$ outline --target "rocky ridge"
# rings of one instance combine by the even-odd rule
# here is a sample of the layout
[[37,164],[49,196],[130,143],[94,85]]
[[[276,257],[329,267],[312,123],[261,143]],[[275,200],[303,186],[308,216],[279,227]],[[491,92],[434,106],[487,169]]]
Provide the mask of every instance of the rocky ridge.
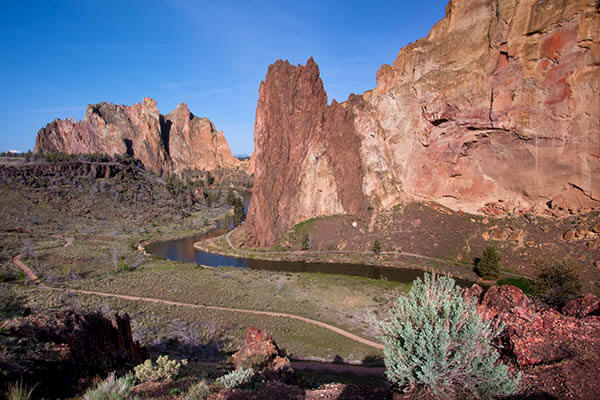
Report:
[[323,215],[352,214],[368,218],[401,202],[431,200],[458,211],[500,216],[517,212],[554,216],[600,208],[600,129],[600,2],[588,0],[476,0],[451,0],[444,18],[434,26],[427,37],[403,47],[393,65],[383,65],[377,74],[377,88],[360,95],[351,95],[346,102],[328,104],[316,63],[310,58],[305,66],[292,66],[286,61],[278,61],[269,67],[265,80],[261,83],[255,125],[255,186],[246,226],[248,246],[272,245],[283,232],[300,221]]
[[194,170],[211,170],[221,167],[234,167],[241,164],[232,154],[222,131],[217,131],[213,123],[207,118],[200,118],[193,115],[186,104],[180,103],[170,114],[160,115],[155,99],[144,98],[142,102],[130,106],[101,103],[88,106],[83,121],[78,121],[57,119],[38,132],[34,153],[58,153],[75,154],[98,153],[110,155],[126,154],[141,160],[145,167],[160,175],[178,174],[187,169]]
[[599,389],[600,376],[598,368],[600,349],[600,301],[597,296],[590,294],[567,303],[561,313],[555,310],[535,303],[519,289],[508,285],[491,287],[483,296],[481,287],[475,285],[464,292],[466,297],[474,296],[478,302],[478,312],[485,318],[491,320],[496,324],[503,324],[505,328],[501,337],[501,355],[515,369],[521,371],[523,392],[518,398],[596,399]]
[[37,383],[36,396],[47,398],[62,398],[66,396],[73,396],[83,389],[97,376],[125,368],[131,368],[141,362],[148,356],[146,351],[132,338],[129,315],[115,313],[105,316],[98,313],[81,314],[71,311],[59,311],[49,314],[37,314],[5,321],[0,324],[0,347],[4,349],[0,356],[0,370],[3,374],[3,378],[0,382],[0,390],[5,389],[4,385],[21,379],[28,384]]

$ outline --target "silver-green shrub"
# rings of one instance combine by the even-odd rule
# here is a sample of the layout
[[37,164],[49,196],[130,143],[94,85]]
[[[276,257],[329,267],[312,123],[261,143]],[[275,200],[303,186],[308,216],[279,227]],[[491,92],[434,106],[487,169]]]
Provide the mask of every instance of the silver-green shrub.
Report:
[[161,381],[159,380],[169,381],[173,380],[179,373],[181,367],[187,365],[187,360],[181,360],[181,362],[174,360],[169,360],[168,356],[163,355],[158,357],[155,364],[149,359],[134,368],[136,377],[142,382],[155,381]]
[[101,382],[93,389],[88,390],[83,396],[84,400],[123,400],[128,398],[135,384],[136,379],[131,372],[118,379],[113,371],[105,380]]
[[188,392],[185,396],[185,400],[204,400],[212,393],[210,386],[204,381],[202,381],[189,388]]
[[476,311],[475,299],[464,299],[460,289],[451,278],[425,274],[424,280],[418,279],[414,281],[407,297],[400,297],[390,311],[388,320],[377,321],[384,346],[384,360],[386,367],[386,375],[396,389],[406,392],[410,392],[421,389],[430,390],[436,396],[448,396],[485,398],[490,396],[509,395],[517,392],[521,375],[511,376],[508,368],[499,358],[499,353],[492,342],[501,333],[503,326],[494,327],[490,321],[484,321]]
[[241,386],[250,382],[255,375],[255,371],[250,368],[239,368],[221,377],[216,380],[217,383],[222,385],[228,389],[232,389]]

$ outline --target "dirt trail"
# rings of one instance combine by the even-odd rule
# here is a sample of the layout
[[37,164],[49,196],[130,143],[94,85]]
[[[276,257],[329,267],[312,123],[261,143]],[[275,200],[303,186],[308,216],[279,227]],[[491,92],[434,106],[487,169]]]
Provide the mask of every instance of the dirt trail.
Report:
[[13,262],[29,277],[31,281],[40,287],[46,289],[71,293],[76,293],[111,298],[116,298],[133,301],[140,301],[159,304],[170,305],[190,308],[232,312],[260,315],[293,319],[324,328],[355,341],[380,350],[383,350],[383,345],[358,336],[344,330],[320,321],[314,320],[293,314],[245,309],[241,309],[224,307],[195,304],[179,302],[160,299],[117,294],[76,289],[57,288],[48,286],[44,283],[40,281],[33,271],[25,264],[21,260],[23,254],[19,254],[13,258]]

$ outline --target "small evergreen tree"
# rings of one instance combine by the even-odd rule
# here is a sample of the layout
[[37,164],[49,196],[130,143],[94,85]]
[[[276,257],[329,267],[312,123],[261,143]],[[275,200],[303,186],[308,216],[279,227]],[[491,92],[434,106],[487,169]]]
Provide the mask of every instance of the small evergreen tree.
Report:
[[384,345],[384,360],[386,367],[386,375],[396,389],[407,393],[420,390],[428,390],[440,398],[452,395],[460,398],[502,396],[513,394],[518,390],[520,375],[511,376],[507,367],[499,358],[499,353],[492,345],[493,340],[501,333],[503,326],[494,327],[490,321],[484,321],[476,311],[475,299],[465,299],[459,287],[455,286],[454,280],[448,277],[438,277],[425,274],[424,279],[417,279],[413,284],[407,297],[400,297],[394,307],[390,310],[388,319],[376,322],[381,331]]
[[377,254],[379,254],[380,253],[382,249],[381,244],[379,240],[380,239],[375,239],[375,240],[372,247],[372,251]]
[[230,188],[227,194],[226,200],[227,204],[232,205],[230,206],[235,206],[236,201],[236,197],[234,194],[232,189]]
[[477,274],[486,279],[490,279],[497,278],[500,273],[500,257],[495,247],[490,246],[485,249],[481,258],[476,261],[475,269]]
[[238,225],[242,223],[245,217],[245,213],[243,203],[239,198],[236,198],[234,204],[234,225]]
[[311,239],[308,233],[305,232],[302,239],[302,243],[301,246],[302,250],[308,250],[311,246]]

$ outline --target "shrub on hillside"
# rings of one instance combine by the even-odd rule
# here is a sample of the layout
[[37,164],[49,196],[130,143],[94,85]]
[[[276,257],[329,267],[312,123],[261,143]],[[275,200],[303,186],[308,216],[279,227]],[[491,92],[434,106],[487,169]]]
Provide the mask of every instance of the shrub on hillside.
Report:
[[96,387],[87,391],[83,396],[84,400],[123,400],[127,399],[132,390],[135,385],[136,378],[133,374],[129,373],[118,379],[113,371],[105,380],[100,382]]
[[306,250],[310,249],[311,245],[311,239],[308,233],[304,233],[302,240],[301,247],[302,250]]
[[185,400],[205,400],[212,392],[210,387],[204,380],[190,387],[190,388],[185,396]]
[[250,383],[256,372],[251,368],[238,368],[217,379],[216,382],[221,385],[228,389],[233,389]]
[[500,273],[500,257],[495,247],[490,246],[485,249],[481,258],[476,260],[475,266],[475,270],[478,275],[486,279],[493,279],[498,277]]
[[478,398],[514,394],[518,389],[520,374],[513,377],[509,372],[508,367],[499,360],[499,354],[492,344],[493,340],[502,332],[503,327],[494,327],[490,321],[484,321],[476,311],[474,299],[464,299],[460,289],[451,278],[425,274],[424,280],[417,279],[413,284],[407,297],[400,297],[394,307],[390,310],[389,319],[377,322],[382,334],[386,375],[396,389],[405,392],[423,390],[432,392],[437,398],[452,395],[463,398],[471,396]]
[[138,379],[143,382],[154,381],[172,381],[179,373],[181,367],[187,365],[187,360],[181,360],[181,362],[174,360],[169,360],[168,356],[164,355],[163,356],[159,356],[155,363],[149,359],[134,368],[135,374]]
[[539,270],[535,282],[535,286],[541,298],[544,302],[552,307],[559,309],[570,300],[578,296],[582,288],[582,282],[575,266],[567,261],[560,261],[552,263],[544,263],[538,260],[536,263]]

